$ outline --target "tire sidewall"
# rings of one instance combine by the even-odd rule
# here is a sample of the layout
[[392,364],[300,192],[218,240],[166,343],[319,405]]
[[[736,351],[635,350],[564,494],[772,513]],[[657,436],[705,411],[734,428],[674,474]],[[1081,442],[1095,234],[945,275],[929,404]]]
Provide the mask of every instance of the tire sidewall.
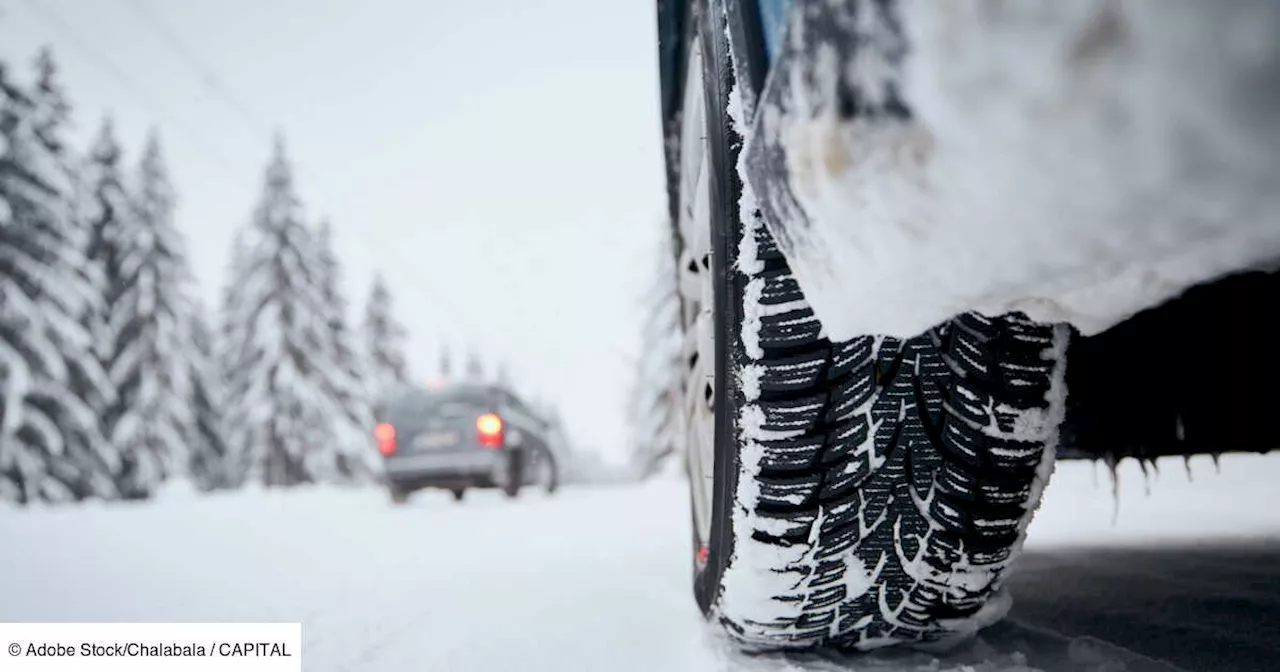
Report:
[[541,488],[545,494],[550,495],[555,493],[559,486],[559,472],[558,465],[551,450],[545,447],[541,447],[531,454],[532,460],[529,464],[534,465],[533,470],[534,475],[532,484]]
[[735,168],[740,141],[727,116],[727,103],[733,83],[731,59],[724,23],[722,0],[706,0],[692,4],[694,34],[702,43],[708,143],[707,156],[711,234],[713,298],[713,323],[715,335],[714,448],[711,522],[707,564],[700,572],[695,571],[694,590],[696,599],[704,615],[710,615],[719,596],[721,581],[733,553],[734,537],[732,526],[733,504],[740,467],[737,437],[737,412],[743,402],[741,390],[736,383],[743,353],[737,334],[741,325],[742,287],[734,271],[742,229],[738,208],[741,185]]
[[548,475],[548,481],[545,487],[545,492],[549,495],[556,493],[559,488],[560,475],[558,463],[550,451],[548,449],[542,458],[547,461]]
[[522,453],[518,451],[513,451],[507,454],[508,461],[507,468],[506,482],[503,486],[503,490],[507,497],[512,498],[518,496],[524,476],[524,457]]
[[388,487],[388,495],[391,501],[395,505],[402,505],[407,503],[410,493],[404,489],[393,484]]

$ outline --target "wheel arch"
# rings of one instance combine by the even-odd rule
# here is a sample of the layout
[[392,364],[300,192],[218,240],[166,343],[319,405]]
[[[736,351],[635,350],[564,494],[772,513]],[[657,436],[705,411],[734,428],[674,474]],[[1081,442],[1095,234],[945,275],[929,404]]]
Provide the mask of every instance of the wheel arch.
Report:
[[705,2],[712,10],[725,12],[731,38],[730,45],[747,111],[753,110],[755,100],[763,87],[768,65],[768,52],[760,2],[771,7],[771,15],[777,14],[778,7],[787,7],[791,0],[657,0],[657,33],[660,89],[660,116],[663,138],[669,221],[673,227],[678,215],[679,146],[678,141],[681,100],[684,92],[685,64],[690,37],[690,13],[699,2]]

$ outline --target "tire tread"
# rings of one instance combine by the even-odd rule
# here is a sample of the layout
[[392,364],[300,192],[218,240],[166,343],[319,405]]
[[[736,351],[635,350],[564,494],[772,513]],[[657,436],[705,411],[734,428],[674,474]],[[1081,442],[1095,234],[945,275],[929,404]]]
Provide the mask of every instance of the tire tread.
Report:
[[[1059,357],[1067,335],[1055,327],[1033,323],[1016,314],[994,317],[967,313],[912,339],[866,336],[841,343],[827,340],[784,260],[775,256],[762,274],[766,284],[763,301],[797,306],[783,315],[805,317],[801,324],[766,317],[759,327],[763,358],[747,359],[740,339],[733,339],[738,367],[753,367],[760,378],[759,395],[750,402],[763,413],[763,430],[786,434],[750,438],[763,448],[761,460],[739,478],[755,476],[756,501],[736,501],[754,514],[755,526],[734,531],[737,542],[789,549],[786,558],[804,557],[799,563],[751,568],[799,576],[796,591],[774,596],[778,617],[766,623],[735,621],[732,614],[720,614],[731,634],[756,647],[823,645],[862,650],[901,641],[932,641],[955,634],[941,622],[973,615],[1000,590],[1006,566],[1015,554],[1039,490],[1034,486],[1057,438],[1051,431],[1030,441],[1016,436],[1017,422],[1028,413],[1054,415],[1061,405]],[[848,572],[879,566],[879,577],[860,594],[851,594]],[[987,573],[972,585],[948,586],[947,578],[974,566]],[[753,227],[759,250],[776,250],[764,226]],[[783,557],[765,552],[751,557]],[[754,278],[738,275],[743,285]]]

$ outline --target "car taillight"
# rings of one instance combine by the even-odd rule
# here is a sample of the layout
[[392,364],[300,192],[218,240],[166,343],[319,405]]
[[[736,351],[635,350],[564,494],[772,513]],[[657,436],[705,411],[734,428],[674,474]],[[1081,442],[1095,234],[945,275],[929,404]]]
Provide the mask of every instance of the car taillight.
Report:
[[481,445],[486,447],[493,448],[500,447],[503,442],[503,421],[495,414],[489,412],[478,417],[476,421],[476,427],[478,431],[478,440]]
[[375,426],[374,434],[378,444],[378,449],[381,454],[385,456],[392,455],[396,450],[396,432],[394,426],[388,423],[381,423]]

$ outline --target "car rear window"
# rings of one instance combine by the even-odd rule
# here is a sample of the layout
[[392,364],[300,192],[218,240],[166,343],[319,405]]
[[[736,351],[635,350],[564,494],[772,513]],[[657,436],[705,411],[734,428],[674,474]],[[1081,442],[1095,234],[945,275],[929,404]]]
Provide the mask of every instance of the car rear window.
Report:
[[387,409],[387,420],[395,426],[418,424],[421,420],[429,417],[440,418],[452,418],[490,411],[491,396],[486,388],[466,387],[440,390],[416,390],[391,401]]

